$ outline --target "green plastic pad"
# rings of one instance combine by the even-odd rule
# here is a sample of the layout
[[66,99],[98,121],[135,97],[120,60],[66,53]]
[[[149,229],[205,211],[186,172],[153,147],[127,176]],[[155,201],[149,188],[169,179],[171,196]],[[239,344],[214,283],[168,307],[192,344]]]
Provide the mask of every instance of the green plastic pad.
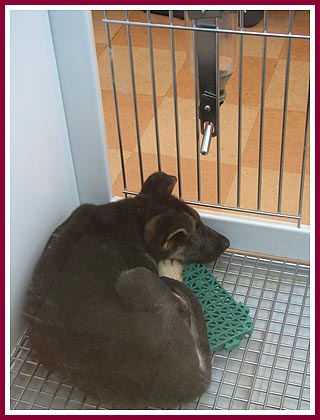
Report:
[[244,303],[237,303],[232,297],[221,285],[213,275],[210,269],[204,265],[200,264],[189,264],[184,266],[183,281],[193,292],[199,300],[204,314],[207,328],[209,345],[212,352],[219,351],[224,349],[229,350],[239,346],[241,340],[247,335],[251,335],[253,328],[253,323],[249,315],[249,310]]

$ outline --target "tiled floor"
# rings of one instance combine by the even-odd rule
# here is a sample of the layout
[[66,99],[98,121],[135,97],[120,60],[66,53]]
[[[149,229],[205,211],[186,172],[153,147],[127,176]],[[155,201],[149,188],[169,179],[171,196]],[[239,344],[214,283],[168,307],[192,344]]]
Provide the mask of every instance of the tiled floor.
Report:
[[[174,39],[177,88],[178,126],[175,120],[172,71],[172,59],[170,49],[170,30],[152,27],[152,35],[156,88],[156,99],[161,157],[161,169],[177,175],[176,127],[179,133],[182,197],[187,200],[197,201],[197,154],[194,79],[188,65],[188,32],[174,29]],[[137,137],[141,140],[142,164],[144,178],[158,168],[156,137],[148,31],[145,27],[130,27],[133,56],[138,120],[138,128],[136,123],[128,48],[127,25],[109,24],[115,73],[121,135],[126,172],[127,190],[138,192],[141,186]],[[284,38],[269,38],[267,43],[264,126],[263,135],[261,211],[277,212],[278,189],[283,118],[284,88],[288,39]],[[309,40],[292,39],[291,47],[290,74],[285,144],[282,213],[296,215],[298,211],[298,206],[309,77]],[[240,207],[256,210],[257,205],[259,150],[263,36],[244,36],[242,103],[241,194]],[[220,141],[221,167],[221,204],[232,207],[237,206],[238,64],[227,86],[227,99],[221,108]],[[118,133],[110,72],[109,54],[102,11],[93,11],[93,20],[106,126],[106,130],[114,194],[122,196],[123,184],[120,161]],[[210,153],[200,157],[201,177],[201,201],[216,204],[217,200],[217,153],[214,139]],[[268,32],[288,33],[288,11],[268,11]],[[309,11],[295,11],[293,22],[293,34],[309,35]],[[309,224],[310,169],[309,164],[309,142],[308,149],[303,206],[302,223]],[[130,21],[146,22],[146,14],[142,11],[130,11]],[[168,17],[151,14],[152,23],[169,23]],[[108,18],[124,20],[125,16],[123,11],[110,11]],[[263,31],[263,21],[247,30]],[[173,23],[184,26],[184,21],[175,18]]]

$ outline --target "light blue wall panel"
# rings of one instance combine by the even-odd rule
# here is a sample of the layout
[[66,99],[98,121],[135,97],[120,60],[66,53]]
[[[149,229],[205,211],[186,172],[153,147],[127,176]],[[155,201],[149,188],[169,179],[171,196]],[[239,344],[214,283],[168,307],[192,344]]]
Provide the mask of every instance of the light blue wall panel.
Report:
[[10,90],[11,105],[10,138],[10,231],[11,293],[11,344],[14,346],[21,333],[23,326],[21,315],[23,298],[35,264],[52,230],[66,218],[74,208],[78,206],[79,201],[58,75],[48,15],[47,11],[11,11],[10,22],[11,77]]

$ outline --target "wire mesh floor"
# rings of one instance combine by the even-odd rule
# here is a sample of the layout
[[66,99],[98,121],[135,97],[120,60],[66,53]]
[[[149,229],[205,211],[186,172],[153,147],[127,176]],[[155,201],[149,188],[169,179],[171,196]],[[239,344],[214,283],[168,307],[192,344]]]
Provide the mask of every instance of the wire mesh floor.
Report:
[[[229,253],[224,253],[213,268],[213,273],[222,283],[223,287],[231,293],[236,301],[246,303],[254,322],[254,330],[251,337],[245,338],[237,349],[215,353],[212,359],[212,373],[210,386],[207,392],[195,401],[176,407],[164,407],[168,409],[197,410],[280,410],[310,410],[310,367],[309,363],[310,349],[309,338],[310,324],[309,266],[281,261]],[[26,333],[21,339],[11,358],[11,410],[48,410],[53,409],[80,410],[112,409],[112,407],[102,406],[98,402],[70,384],[61,382],[55,375],[49,373],[36,359],[30,348],[28,337]],[[147,407],[152,410],[158,407]]]

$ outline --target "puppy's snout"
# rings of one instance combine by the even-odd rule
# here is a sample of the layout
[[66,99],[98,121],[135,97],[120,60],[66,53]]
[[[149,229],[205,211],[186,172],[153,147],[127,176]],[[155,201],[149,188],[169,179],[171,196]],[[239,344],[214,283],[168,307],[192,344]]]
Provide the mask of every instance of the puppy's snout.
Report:
[[222,235],[220,235],[219,242],[220,247],[222,250],[222,252],[226,250],[226,249],[230,247],[230,243],[229,239],[225,237]]
[[203,261],[212,261],[217,260],[220,255],[231,245],[229,239],[210,228],[204,225],[203,226],[203,232],[202,255]]
[[219,234],[219,236],[215,243],[215,255],[214,260],[215,260],[230,246],[230,242],[228,238],[224,237],[224,236]]

